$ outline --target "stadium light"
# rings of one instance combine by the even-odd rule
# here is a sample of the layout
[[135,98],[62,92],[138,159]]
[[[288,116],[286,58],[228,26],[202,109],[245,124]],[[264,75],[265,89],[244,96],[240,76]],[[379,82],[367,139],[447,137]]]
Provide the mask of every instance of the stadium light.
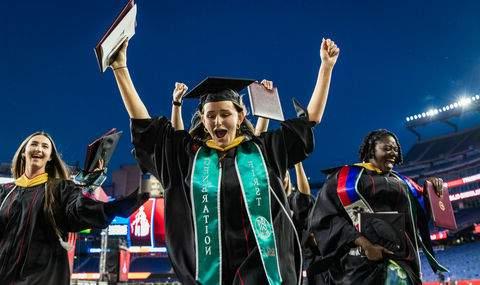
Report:
[[458,101],[458,105],[462,107],[466,107],[471,103],[471,99],[469,98],[463,97]]
[[480,94],[476,94],[476,95],[460,97],[457,101],[439,108],[432,108],[427,111],[414,115],[405,117],[406,122],[412,122],[415,120],[426,118],[430,118],[444,112],[451,111],[455,110],[455,109],[460,107],[462,108],[466,108],[470,105],[472,105],[472,103],[479,104],[480,98]]

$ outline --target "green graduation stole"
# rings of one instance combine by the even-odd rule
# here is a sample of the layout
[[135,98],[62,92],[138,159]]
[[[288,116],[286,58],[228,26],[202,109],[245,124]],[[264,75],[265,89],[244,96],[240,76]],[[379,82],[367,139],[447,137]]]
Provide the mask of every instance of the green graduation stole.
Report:
[[[191,182],[191,195],[195,235],[196,261],[196,279],[199,284],[222,284],[222,262],[221,233],[220,186],[222,173],[217,152],[213,149],[202,147],[197,151],[194,161]],[[269,189],[270,185],[266,165],[259,147],[254,142],[245,142],[237,147],[235,166],[245,203],[248,216],[259,250],[264,270],[270,285],[281,284],[282,280],[280,273],[275,236],[272,221]]]

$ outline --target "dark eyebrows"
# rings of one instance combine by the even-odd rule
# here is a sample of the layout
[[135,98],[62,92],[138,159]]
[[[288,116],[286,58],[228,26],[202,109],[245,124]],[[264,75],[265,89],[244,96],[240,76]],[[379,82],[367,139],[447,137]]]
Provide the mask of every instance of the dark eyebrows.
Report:
[[222,113],[232,113],[232,111],[228,109],[222,109],[215,111],[213,110],[205,112],[208,114],[217,113],[217,112]]
[[395,142],[395,144],[388,143],[384,143],[384,148],[391,148],[397,150],[398,150],[398,146]]
[[40,142],[35,140],[31,140],[29,143],[30,145],[35,144],[40,144],[44,147],[49,147],[49,144],[45,142],[41,143]]

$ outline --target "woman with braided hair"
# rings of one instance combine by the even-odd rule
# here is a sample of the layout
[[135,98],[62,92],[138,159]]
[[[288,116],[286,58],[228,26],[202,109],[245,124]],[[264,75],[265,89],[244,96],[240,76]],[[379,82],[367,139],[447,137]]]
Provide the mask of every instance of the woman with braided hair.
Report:
[[[428,228],[429,214],[426,207],[426,192],[412,180],[394,171],[394,166],[403,162],[400,144],[395,134],[383,128],[369,133],[364,139],[359,152],[360,163],[337,168],[332,171],[318,197],[309,221],[309,232],[313,233],[321,258],[320,262],[328,266],[329,282],[335,284],[421,284],[421,272],[419,256],[420,248],[426,254],[434,271],[446,271],[434,258]],[[440,195],[443,181],[439,178],[427,178],[435,187],[436,192]]]

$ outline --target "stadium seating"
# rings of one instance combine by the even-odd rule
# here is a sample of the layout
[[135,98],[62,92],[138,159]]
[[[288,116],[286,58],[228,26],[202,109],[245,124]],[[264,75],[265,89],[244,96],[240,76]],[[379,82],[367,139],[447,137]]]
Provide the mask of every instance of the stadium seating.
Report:
[[[466,279],[480,279],[480,242],[474,242],[457,246],[453,246],[440,251],[435,252],[437,257],[441,264],[447,267],[450,271],[449,275],[451,280]],[[437,281],[438,277],[432,271],[424,255],[421,254],[422,267],[423,271],[423,281]]]
[[405,164],[411,164],[419,162],[432,161],[441,158],[451,157],[456,154],[465,153],[474,149],[480,149],[480,127],[444,136],[418,142],[409,150],[405,156]]

